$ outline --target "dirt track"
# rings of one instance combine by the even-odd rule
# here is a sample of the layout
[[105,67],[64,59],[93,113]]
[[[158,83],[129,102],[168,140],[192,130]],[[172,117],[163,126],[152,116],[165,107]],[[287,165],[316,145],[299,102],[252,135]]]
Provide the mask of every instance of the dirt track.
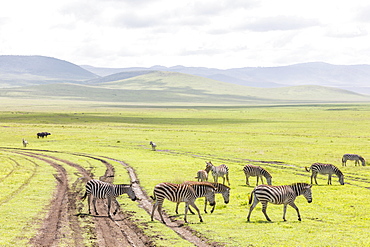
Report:
[[[68,160],[61,159],[52,155],[58,151],[39,150],[9,149],[5,148],[3,150],[27,157],[36,159],[52,166],[56,171],[55,178],[57,182],[57,186],[55,190],[53,199],[48,207],[48,213],[43,222],[36,236],[29,241],[30,246],[58,246],[61,244],[66,244],[72,246],[85,246],[84,241],[86,235],[90,236],[89,242],[93,246],[155,246],[154,242],[150,237],[146,236],[141,228],[131,218],[129,212],[121,211],[111,218],[103,215],[95,216],[75,212],[82,212],[83,205],[79,198],[81,195],[81,189],[87,180],[94,178],[92,174],[81,166]],[[122,161],[107,157],[100,157],[86,154],[68,153],[69,154],[100,161],[106,168],[105,174],[99,178],[108,181],[114,177],[114,166],[109,162],[117,162],[126,168],[128,172],[136,194],[139,199],[139,206],[150,214],[152,207],[152,202],[141,188],[140,183],[133,169],[127,164]],[[217,243],[210,243],[205,239],[200,238],[198,234],[186,226],[184,226],[182,221],[178,221],[171,218],[164,214],[167,225],[171,229],[194,246],[221,246]],[[75,181],[69,181],[65,167],[66,165],[75,168],[79,174],[81,178]],[[106,212],[106,206],[102,200],[98,200],[97,207],[98,212]]]

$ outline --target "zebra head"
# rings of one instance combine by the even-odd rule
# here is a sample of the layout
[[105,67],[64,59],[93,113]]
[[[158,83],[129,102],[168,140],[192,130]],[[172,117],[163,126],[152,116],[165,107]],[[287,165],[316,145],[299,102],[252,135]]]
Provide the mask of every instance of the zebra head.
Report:
[[212,171],[212,169],[214,166],[211,161],[207,162],[206,160],[206,166],[205,170],[207,173],[208,174],[211,169]]
[[209,201],[210,205],[211,206],[215,206],[216,202],[215,204],[215,187],[211,185],[207,186],[206,187],[206,191],[207,191],[205,195],[206,199]]
[[226,187],[225,191],[222,193],[222,195],[224,199],[224,203],[227,204],[229,203],[230,189],[230,188],[224,185],[222,185]]
[[339,180],[338,180],[341,185],[344,185],[344,177],[343,173],[340,177],[339,175]]
[[361,156],[359,156],[359,160],[361,161],[363,167],[364,166],[367,165],[365,163],[365,159]]
[[132,185],[131,183],[127,190],[127,193],[131,200],[134,201],[138,199],[136,196],[136,195],[132,187]]
[[297,196],[302,195],[306,198],[307,202],[310,203],[312,202],[312,192],[311,190],[312,186],[311,184],[303,183],[294,183],[296,184],[292,184],[291,187],[295,192]]
[[303,195],[306,199],[308,203],[311,203],[312,201],[312,190],[311,192],[312,185],[308,184],[304,184],[302,193]]

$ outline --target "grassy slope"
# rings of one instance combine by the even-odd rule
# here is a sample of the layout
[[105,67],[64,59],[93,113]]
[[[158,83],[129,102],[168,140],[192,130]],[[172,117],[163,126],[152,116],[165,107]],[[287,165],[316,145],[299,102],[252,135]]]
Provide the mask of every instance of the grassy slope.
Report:
[[254,88],[226,83],[191,75],[172,72],[154,72],[127,79],[111,82],[89,85],[63,84],[56,84],[18,88],[0,90],[0,96],[18,98],[25,98],[62,99],[86,101],[113,102],[118,102],[130,104],[162,104],[187,105],[191,104],[198,105],[209,105],[216,104],[237,105],[269,103],[316,102],[343,102],[370,101],[369,97],[338,89],[318,86],[303,86],[279,88]]
[[[368,149],[369,137],[368,125],[370,108],[366,105],[326,105],[313,107],[292,106],[288,107],[260,107],[217,109],[128,109],[112,110],[106,109],[98,112],[93,108],[74,113],[26,112],[2,112],[1,146],[19,147],[21,138],[26,137],[30,142],[30,148],[41,148],[55,150],[75,151],[104,155],[122,160],[135,167],[141,183],[150,195],[155,184],[160,182],[190,180],[195,176],[197,170],[205,167],[204,160],[211,160],[217,165],[224,163],[229,166],[232,192],[230,203],[226,206],[218,199],[216,211],[212,214],[203,214],[205,223],[199,224],[196,216],[189,216],[190,225],[210,238],[226,243],[230,246],[245,246],[249,244],[256,246],[276,245],[295,246],[333,246],[337,245],[348,246],[366,245],[370,240],[367,233],[370,207],[367,203],[370,171],[368,167],[354,167],[353,163],[349,163],[347,167],[342,167],[340,161],[341,155],[346,152],[362,154],[367,160],[370,155]],[[272,173],[274,185],[298,182],[309,182],[309,173],[305,172],[304,166],[308,166],[314,162],[334,163],[344,172],[346,185],[340,186],[334,176],[332,186],[326,186],[326,176],[320,175],[318,179],[320,185],[313,188],[314,203],[308,205],[302,196],[296,200],[302,215],[302,222],[297,221],[295,211],[288,207],[287,222],[281,222],[282,206],[269,205],[268,213],[274,222],[266,223],[259,204],[252,215],[251,223],[246,223],[248,193],[254,188],[245,186],[245,179],[242,169],[244,164],[251,163],[263,166]],[[148,215],[130,203],[127,209],[133,211],[138,210],[139,220],[148,224],[148,231],[153,231],[160,236],[164,226],[157,221],[151,223]],[[44,140],[39,140],[33,136],[39,129],[51,131],[53,135]],[[285,163],[274,165],[247,161],[246,159],[270,161],[277,160]],[[170,215],[174,215],[174,204],[166,201],[164,207]],[[150,151],[149,140],[155,141],[159,147],[157,152]],[[175,245],[185,247],[173,240],[162,246]],[[177,218],[182,219],[183,205]],[[253,186],[256,179],[251,177],[250,181]],[[122,197],[121,202],[127,204],[127,200]],[[196,204],[202,208],[202,201]]]

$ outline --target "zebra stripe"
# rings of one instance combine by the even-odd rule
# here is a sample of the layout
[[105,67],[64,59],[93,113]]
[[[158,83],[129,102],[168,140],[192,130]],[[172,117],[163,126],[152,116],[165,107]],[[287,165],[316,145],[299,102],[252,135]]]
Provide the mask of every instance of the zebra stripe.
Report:
[[108,202],[108,216],[111,216],[110,213],[111,202],[114,201],[117,207],[113,214],[115,215],[120,207],[118,201],[117,203],[116,197],[125,193],[134,201],[137,199],[131,184],[114,184],[103,182],[99,180],[89,180],[86,185],[86,191],[84,195],[81,199],[84,200],[88,195],[88,202],[89,214],[91,214],[90,203],[91,205],[91,198],[93,197],[92,201],[94,209],[96,215],[99,215],[96,208],[96,199],[103,199],[107,198]]
[[188,184],[159,183],[161,184],[156,185],[154,189],[154,194],[153,198],[155,202],[152,209],[151,220],[153,220],[156,207],[159,214],[163,223],[166,224],[163,218],[162,213],[162,206],[165,199],[178,203],[182,202],[186,203],[184,220],[187,224],[187,213],[190,205],[197,211],[201,223],[203,221],[198,208],[195,204],[196,198],[201,197],[206,197],[210,202],[211,206],[215,205],[215,188],[207,183],[199,183],[199,186],[192,186]]
[[332,174],[334,174],[340,179],[338,180],[341,185],[344,185],[344,176],[342,172],[335,166],[331,164],[313,163],[310,168],[306,167],[305,168],[307,172],[312,172],[311,177],[311,184],[313,184],[313,177],[317,185],[317,175],[320,174],[328,174],[328,185],[332,185],[331,180]]
[[204,170],[200,170],[197,172],[197,176],[194,178],[197,179],[198,182],[201,182],[208,181],[208,175],[206,171]]
[[296,206],[294,202],[297,196],[302,195],[307,199],[308,203],[312,203],[312,194],[311,189],[312,185],[305,183],[297,183],[290,185],[275,186],[267,185],[260,185],[255,187],[249,200],[250,205],[254,194],[254,199],[253,203],[250,208],[247,220],[250,221],[250,217],[253,210],[260,201],[262,205],[262,211],[268,221],[271,221],[266,212],[267,204],[269,202],[275,204],[284,204],[283,220],[286,221],[285,217],[287,205],[289,205],[297,211],[298,219],[301,222],[301,218],[298,207]]
[[362,166],[365,166],[365,160],[362,156],[355,154],[344,154],[342,158],[342,165],[345,166],[346,166],[347,159],[348,160],[355,160],[355,166],[359,165],[360,160],[362,164]]
[[257,184],[255,185],[258,185],[259,178],[261,179],[262,185],[263,183],[263,176],[266,178],[268,186],[272,184],[271,178],[272,180],[272,177],[269,172],[268,172],[263,168],[259,166],[249,165],[245,165],[243,169],[244,172],[246,177],[246,183],[249,187],[249,179],[247,179],[251,176],[256,176],[257,178]]
[[230,186],[230,184],[228,174],[229,170],[227,166],[224,164],[218,166],[214,166],[211,161],[207,162],[206,161],[206,166],[205,170],[207,173],[208,174],[210,170],[212,171],[212,175],[214,179],[214,182],[217,183],[218,181],[218,177],[222,177],[223,179],[223,184],[225,184],[225,176],[227,181],[229,186]]
[[[224,203],[227,204],[229,203],[230,192],[230,188],[228,186],[218,183],[206,182],[215,188],[215,193],[219,194],[223,194],[222,195],[224,199]],[[191,181],[187,181],[182,184],[188,184],[192,186],[193,188],[199,184],[201,183],[197,182]],[[207,213],[206,206],[207,208],[207,199],[205,199],[205,201],[204,212]],[[178,207],[179,203],[177,203],[175,211],[177,215],[178,213]],[[215,208],[215,205],[214,204],[211,210],[211,212],[212,214]],[[194,212],[189,208],[190,213],[194,214]]]

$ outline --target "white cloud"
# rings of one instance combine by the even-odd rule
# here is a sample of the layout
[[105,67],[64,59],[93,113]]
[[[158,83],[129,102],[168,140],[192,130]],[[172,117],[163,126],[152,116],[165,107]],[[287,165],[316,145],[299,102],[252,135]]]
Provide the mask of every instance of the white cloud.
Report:
[[55,57],[75,63],[114,67],[163,65],[168,66],[178,65],[214,67],[223,68],[253,66],[270,66],[313,61],[321,61],[339,64],[366,63],[370,64],[370,57],[366,56],[370,48],[369,42],[370,20],[369,14],[370,4],[363,0],[339,1],[330,0],[326,1],[313,0],[309,1],[283,0],[236,0],[204,1],[186,0],[182,1],[162,0],[109,0],[105,1],[93,0],[68,0],[60,1],[38,0],[31,1],[21,0],[13,0],[0,8],[0,54],[27,55],[42,55]]

